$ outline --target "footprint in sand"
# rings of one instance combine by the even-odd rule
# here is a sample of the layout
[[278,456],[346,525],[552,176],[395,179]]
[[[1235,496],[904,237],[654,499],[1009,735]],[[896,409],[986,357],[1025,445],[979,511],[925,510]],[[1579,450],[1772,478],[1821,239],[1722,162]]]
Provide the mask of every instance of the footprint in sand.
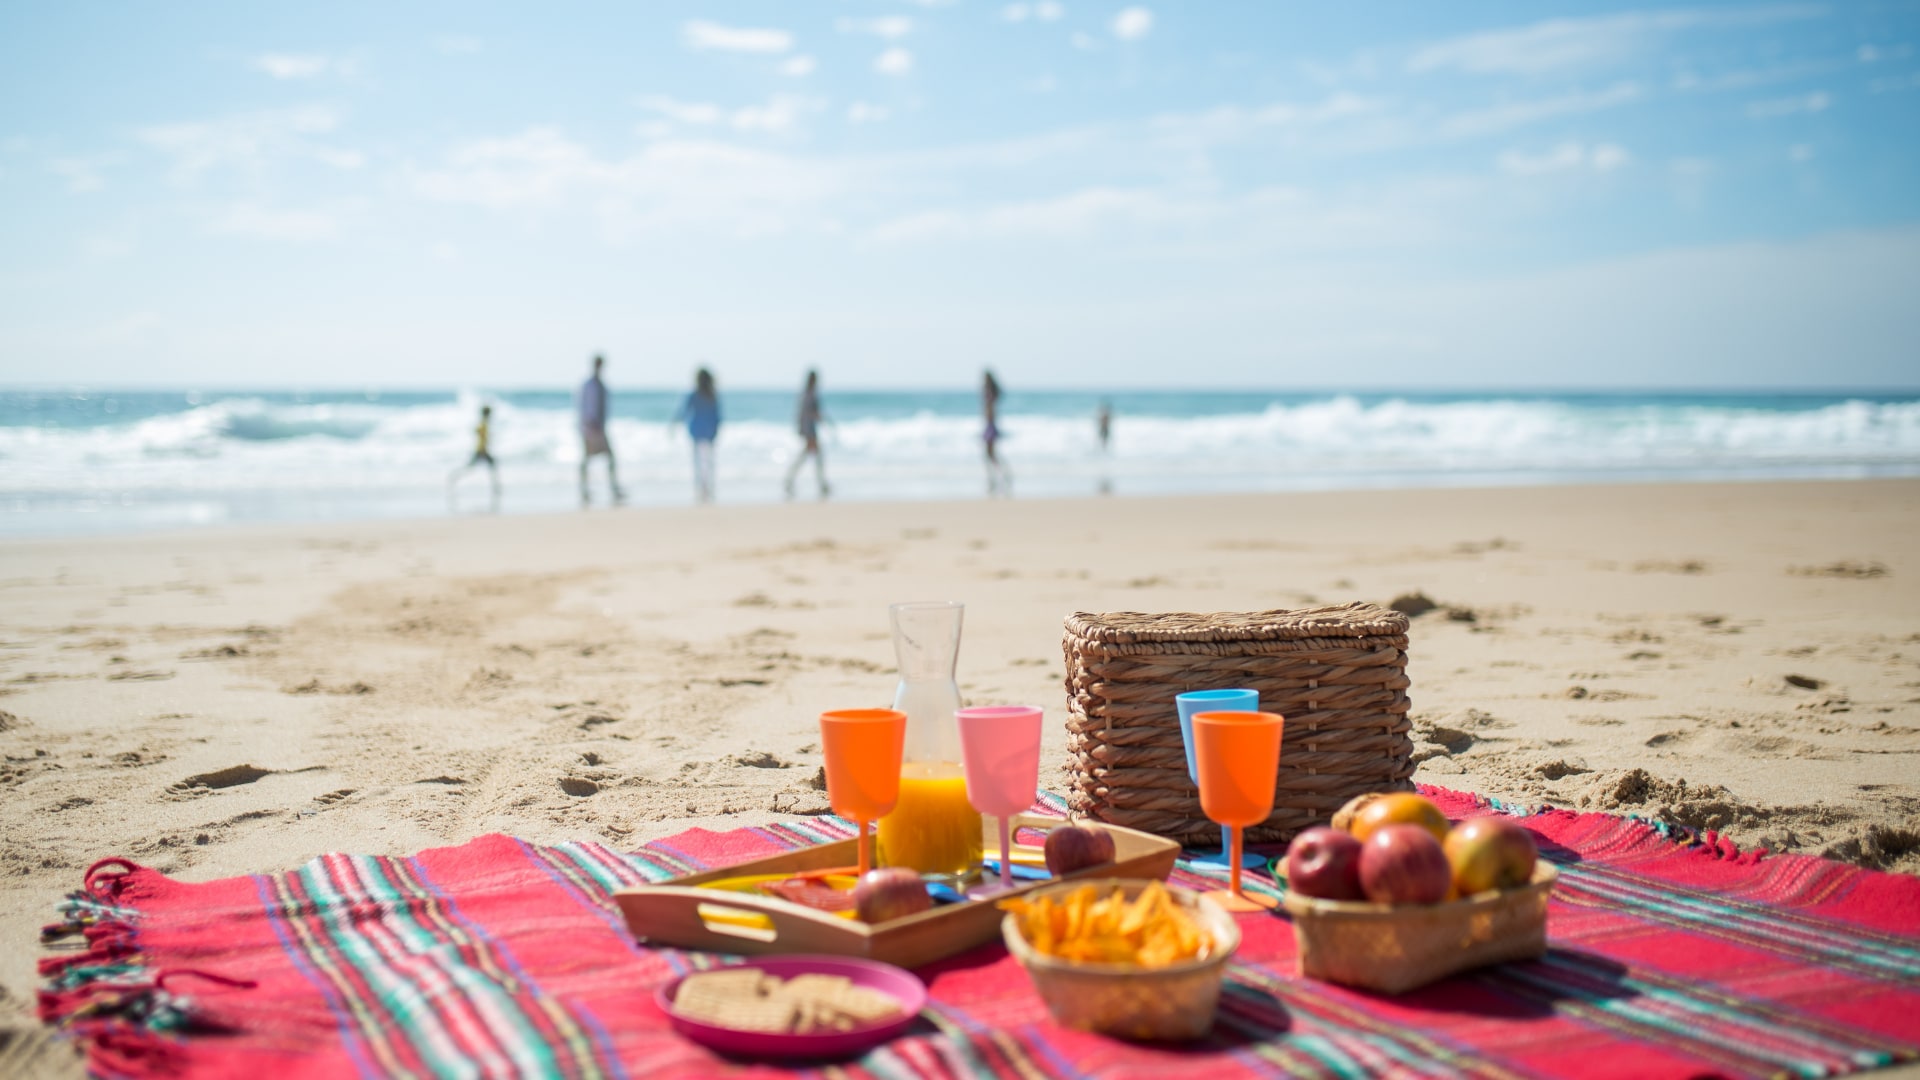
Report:
[[195,794],[253,783],[274,772],[247,764],[242,764],[191,776],[172,786],[170,791],[180,794]]
[[575,797],[586,797],[597,793],[600,789],[600,785],[592,780],[576,777],[562,777],[558,783],[565,794]]

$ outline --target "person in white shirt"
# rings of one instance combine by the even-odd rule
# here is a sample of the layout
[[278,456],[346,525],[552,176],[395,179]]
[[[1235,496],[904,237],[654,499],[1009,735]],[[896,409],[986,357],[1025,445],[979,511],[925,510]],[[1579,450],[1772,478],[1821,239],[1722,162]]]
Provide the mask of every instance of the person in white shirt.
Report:
[[582,507],[591,504],[588,482],[588,465],[594,457],[604,455],[607,460],[607,469],[612,501],[616,504],[624,502],[624,494],[618,483],[615,458],[605,430],[608,411],[608,392],[601,378],[605,358],[596,354],[593,363],[593,374],[581,385],[578,396],[578,416],[583,449],[579,478]]

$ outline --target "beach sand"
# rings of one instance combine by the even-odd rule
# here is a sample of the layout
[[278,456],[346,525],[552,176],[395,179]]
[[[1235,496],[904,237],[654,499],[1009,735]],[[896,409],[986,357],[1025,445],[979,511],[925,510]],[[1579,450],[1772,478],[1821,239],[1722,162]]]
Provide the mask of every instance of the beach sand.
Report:
[[1042,783],[1058,790],[1064,777],[1061,617],[1075,610],[1254,610],[1423,593],[1440,607],[1413,620],[1410,675],[1420,780],[1514,800],[1639,814],[1721,831],[1738,841],[1920,872],[1920,480],[1009,501],[639,509],[550,516],[240,527],[156,535],[0,542],[0,1030],[12,1028],[12,1066],[70,1068],[29,1035],[38,928],[92,860],[118,854],[191,880],[286,868],[329,850],[400,854],[500,830],[540,842],[584,837],[628,847],[696,825],[723,830],[825,811],[815,717],[824,708],[889,704],[895,672],[885,605],[902,599],[955,598],[968,604],[959,680],[970,701],[1041,703],[1049,713]]

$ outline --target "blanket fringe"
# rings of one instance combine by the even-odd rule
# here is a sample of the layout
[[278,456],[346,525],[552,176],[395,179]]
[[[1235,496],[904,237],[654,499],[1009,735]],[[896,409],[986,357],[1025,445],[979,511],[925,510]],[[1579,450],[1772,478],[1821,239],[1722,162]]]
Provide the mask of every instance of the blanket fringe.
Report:
[[88,868],[81,891],[73,892],[57,907],[61,920],[41,928],[43,944],[80,936],[86,946],[66,954],[44,957],[37,966],[45,984],[38,994],[37,1013],[41,1022],[85,1043],[96,1073],[129,1074],[147,1071],[174,1046],[169,1033],[209,1028],[193,1016],[190,999],[168,985],[170,981],[191,977],[226,986],[251,988],[255,983],[191,969],[152,970],[136,945],[136,911],[116,904],[128,876],[142,868],[124,859],[105,859]]

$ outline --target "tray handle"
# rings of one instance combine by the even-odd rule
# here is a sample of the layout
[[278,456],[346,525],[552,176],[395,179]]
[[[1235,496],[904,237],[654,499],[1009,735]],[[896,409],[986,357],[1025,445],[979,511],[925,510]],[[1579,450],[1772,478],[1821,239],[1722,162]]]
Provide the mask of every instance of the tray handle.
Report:
[[613,895],[630,929],[637,937],[672,946],[737,952],[776,949],[782,952],[828,951],[846,953],[848,940],[865,936],[861,924],[775,898],[689,887],[642,886],[618,891]]

